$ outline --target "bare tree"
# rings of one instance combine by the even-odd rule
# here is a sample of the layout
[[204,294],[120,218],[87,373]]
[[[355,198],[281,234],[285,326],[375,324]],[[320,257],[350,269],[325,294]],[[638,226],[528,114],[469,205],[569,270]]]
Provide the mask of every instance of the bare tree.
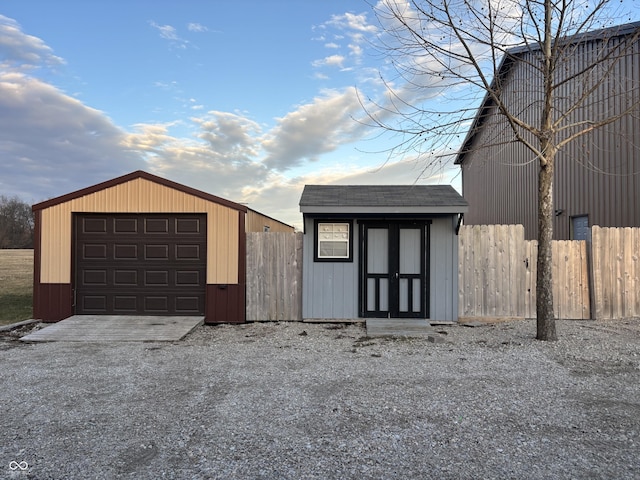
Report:
[[[441,167],[445,157],[461,147],[461,141],[482,115],[476,116],[480,98],[484,99],[483,105],[491,104],[512,135],[512,140],[525,146],[538,166],[538,247],[536,292],[537,338],[541,340],[557,340],[552,292],[553,182],[556,155],[570,142],[638,110],[639,95],[630,96],[623,111],[600,111],[586,119],[575,114],[592,102],[595,91],[606,86],[617,64],[637,41],[639,29],[637,25],[623,40],[610,41],[604,36],[618,37],[610,22],[625,20],[608,0],[382,0],[373,7],[382,29],[377,43],[393,68],[395,78],[380,76],[386,88],[386,97],[383,101],[362,100],[372,125],[399,134],[401,139],[395,148],[403,153],[419,152],[427,170]],[[516,97],[504,93],[510,64],[523,61],[531,74],[527,88]],[[582,62],[571,61],[583,39],[593,37],[595,28],[605,28],[598,33],[602,38],[597,54],[584,57]],[[568,83],[577,85],[570,94],[566,93]],[[620,90],[609,94],[628,94]],[[484,145],[473,144],[474,150]]]
[[22,201],[17,197],[9,198],[3,195],[0,198],[0,248],[33,248],[34,220],[30,205]]

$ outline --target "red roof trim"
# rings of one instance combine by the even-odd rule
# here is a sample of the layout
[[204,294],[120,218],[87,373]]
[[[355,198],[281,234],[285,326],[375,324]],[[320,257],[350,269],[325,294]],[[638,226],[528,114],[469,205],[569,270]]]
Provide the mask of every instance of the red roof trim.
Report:
[[33,205],[32,209],[34,212],[67,202],[83,196],[95,193],[102,190],[126,183],[133,180],[141,178],[187,194],[201,198],[207,201],[219,204],[238,211],[246,212],[248,207],[207,193],[163,178],[144,171],[139,170],[128,174],[79,190],[39,203]]

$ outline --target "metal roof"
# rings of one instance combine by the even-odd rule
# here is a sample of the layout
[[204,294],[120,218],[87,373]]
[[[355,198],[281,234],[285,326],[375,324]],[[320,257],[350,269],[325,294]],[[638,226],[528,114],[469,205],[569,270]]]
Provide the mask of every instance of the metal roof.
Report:
[[[626,24],[618,25],[587,32],[583,32],[560,39],[563,44],[574,44],[630,35],[635,33],[640,27],[640,22],[634,22]],[[454,164],[459,165],[463,163],[465,155],[470,151],[470,147],[475,137],[483,127],[487,117],[487,112],[489,108],[493,103],[491,95],[487,92],[475,116],[472,124],[462,145],[455,158]],[[499,77],[506,75],[510,68],[519,58],[523,53],[539,51],[541,47],[540,43],[535,43],[512,48],[508,50],[502,58],[498,68],[496,76]],[[492,89],[497,79],[494,78],[491,83]]]
[[138,170],[122,176],[57,197],[32,205],[32,211],[42,210],[63,203],[103,190],[138,179],[144,179],[184,193],[198,197],[210,202],[217,203],[236,210],[245,212],[249,209],[245,206],[216,196],[169,180],[149,173],[144,171]]
[[304,213],[463,213],[467,211],[468,203],[451,185],[332,185],[306,185],[300,200],[300,211]]

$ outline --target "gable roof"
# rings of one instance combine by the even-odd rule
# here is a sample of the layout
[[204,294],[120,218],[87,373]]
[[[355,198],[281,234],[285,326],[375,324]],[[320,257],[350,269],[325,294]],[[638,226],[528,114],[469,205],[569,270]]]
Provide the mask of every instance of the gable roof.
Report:
[[132,181],[136,179],[144,179],[187,194],[243,212],[247,212],[248,208],[245,206],[169,180],[156,176],[144,171],[140,170],[79,190],[33,205],[31,210],[36,211],[48,208],[52,206],[60,204],[103,190]]
[[[596,30],[588,32],[584,32],[559,40],[568,44],[575,44],[610,38],[626,36],[637,33],[640,28],[640,22],[629,23]],[[483,129],[485,121],[488,119],[488,112],[494,102],[490,95],[486,93],[463,143],[455,158],[454,164],[459,165],[463,163],[465,155],[469,152],[476,135]],[[503,57],[497,71],[496,76],[498,78],[506,76],[512,67],[517,61],[519,56],[525,53],[537,51],[541,49],[541,44],[531,44],[512,48],[507,51]],[[496,79],[495,77],[490,84],[493,89]]]
[[467,211],[468,203],[451,185],[354,185],[306,185],[304,189],[299,203],[301,212],[306,213],[418,213],[442,214],[463,213]]

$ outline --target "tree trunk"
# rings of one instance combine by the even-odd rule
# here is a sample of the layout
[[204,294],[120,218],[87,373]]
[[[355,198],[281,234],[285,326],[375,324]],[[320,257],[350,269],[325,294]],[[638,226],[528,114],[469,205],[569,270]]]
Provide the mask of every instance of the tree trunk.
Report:
[[545,163],[540,165],[538,189],[538,245],[537,268],[536,297],[537,332],[536,338],[540,340],[553,341],[557,340],[553,303],[552,254],[553,224],[553,185],[554,155],[550,154]]

